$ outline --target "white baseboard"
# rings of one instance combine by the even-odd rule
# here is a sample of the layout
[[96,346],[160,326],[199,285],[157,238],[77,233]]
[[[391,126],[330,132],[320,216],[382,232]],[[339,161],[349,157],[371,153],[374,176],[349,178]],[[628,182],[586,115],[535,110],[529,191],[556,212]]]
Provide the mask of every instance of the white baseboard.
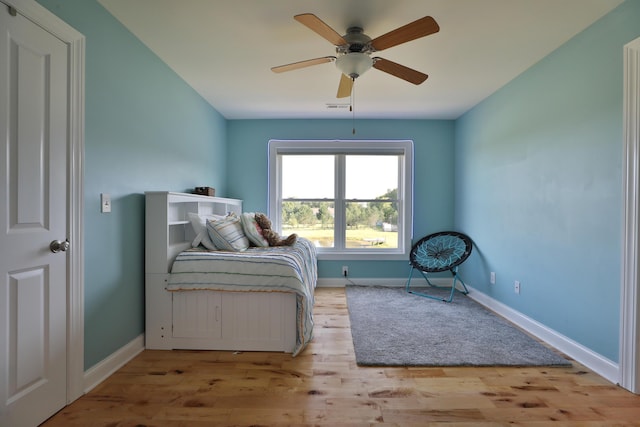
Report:
[[[346,285],[367,286],[377,286],[400,287],[404,287],[407,281],[407,278],[361,278],[349,277],[347,278],[332,278],[318,279],[316,287],[345,287]],[[431,278],[429,279],[435,286],[451,286],[452,279],[444,278]],[[426,286],[426,281],[424,278],[415,276],[412,280],[412,286]]]
[[469,297],[491,310],[502,316],[511,322],[565,354],[615,384],[619,383],[619,365],[597,353],[550,328],[509,307],[485,294],[467,285],[470,291]]
[[144,334],[141,334],[124,346],[109,356],[87,370],[84,374],[84,392],[86,393],[95,387],[144,350]]

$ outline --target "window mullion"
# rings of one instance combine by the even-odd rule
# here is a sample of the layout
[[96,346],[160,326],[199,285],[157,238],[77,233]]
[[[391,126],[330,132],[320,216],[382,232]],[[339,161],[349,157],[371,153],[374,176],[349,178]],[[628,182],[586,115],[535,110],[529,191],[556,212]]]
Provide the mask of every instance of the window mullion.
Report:
[[345,181],[345,165],[346,163],[344,154],[339,154],[335,156],[335,199],[334,236],[335,238],[334,245],[336,249],[341,250],[345,249],[346,245],[346,215],[345,190],[346,186]]

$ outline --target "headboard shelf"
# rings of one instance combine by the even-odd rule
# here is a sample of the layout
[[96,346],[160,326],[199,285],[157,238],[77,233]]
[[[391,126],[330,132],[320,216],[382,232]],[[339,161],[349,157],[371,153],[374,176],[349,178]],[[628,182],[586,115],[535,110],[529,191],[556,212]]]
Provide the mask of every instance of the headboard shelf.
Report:
[[225,215],[231,212],[242,214],[242,200],[235,199],[174,192],[151,191],[145,193],[146,217],[145,228],[146,243],[145,260],[145,273],[169,273],[173,262],[179,253],[191,247],[191,243],[195,237],[189,218],[189,213],[196,213],[200,215]]

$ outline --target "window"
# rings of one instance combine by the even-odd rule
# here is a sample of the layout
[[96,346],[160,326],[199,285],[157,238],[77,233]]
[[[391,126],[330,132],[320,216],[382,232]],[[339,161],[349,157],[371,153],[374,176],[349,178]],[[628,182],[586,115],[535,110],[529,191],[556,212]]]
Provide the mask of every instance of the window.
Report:
[[317,248],[320,259],[406,259],[411,246],[412,220],[413,141],[291,141],[271,140],[269,144],[269,215],[273,223],[273,228],[283,235],[295,233],[312,241]]

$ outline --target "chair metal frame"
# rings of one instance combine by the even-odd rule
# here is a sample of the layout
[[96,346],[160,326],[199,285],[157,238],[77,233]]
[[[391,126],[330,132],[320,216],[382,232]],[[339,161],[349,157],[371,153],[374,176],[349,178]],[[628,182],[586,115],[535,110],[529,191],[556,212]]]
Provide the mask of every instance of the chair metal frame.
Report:
[[[450,231],[442,231],[425,236],[413,245],[410,254],[410,274],[405,286],[406,292],[420,296],[447,302],[451,302],[457,289],[457,282],[461,283],[463,290],[457,290],[465,295],[469,293],[465,283],[458,275],[458,266],[466,260],[471,253],[473,245],[470,237],[460,232]],[[452,274],[453,278],[450,295],[448,299],[413,290],[409,287],[413,276],[414,270],[418,270],[425,279],[430,287],[443,289],[448,289],[449,287],[433,285],[426,274],[448,271]]]

